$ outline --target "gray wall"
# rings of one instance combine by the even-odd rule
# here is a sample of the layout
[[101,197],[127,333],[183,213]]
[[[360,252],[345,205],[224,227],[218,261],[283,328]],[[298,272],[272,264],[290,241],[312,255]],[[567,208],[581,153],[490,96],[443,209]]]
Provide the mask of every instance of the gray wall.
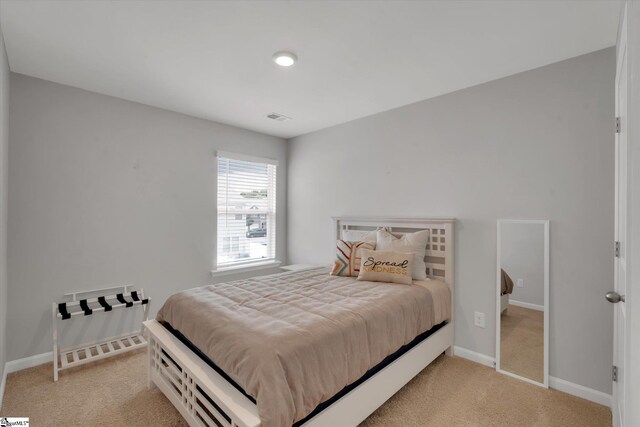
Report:
[[[7,197],[8,167],[7,158],[9,134],[8,132],[9,118],[9,106],[10,72],[1,29],[0,30],[0,379],[2,376],[6,359],[7,284]],[[0,407],[2,404],[0,395]]]
[[[514,282],[513,291],[509,300],[544,306],[544,225],[540,224],[514,223],[501,223],[501,268],[507,272]],[[524,287],[517,287],[517,279],[522,279]]]
[[[289,144],[288,216],[289,256],[291,262],[329,263],[333,245],[331,215],[430,216],[456,216],[456,305],[455,345],[493,356],[495,351],[495,304],[496,218],[550,219],[550,319],[550,375],[607,393],[611,392],[612,332],[612,308],[602,297],[611,285],[613,274],[612,252],[614,187],[613,136],[615,52],[610,48],[292,139]],[[486,330],[473,326],[473,311],[486,312]]]
[[[17,74],[11,75],[9,210],[8,260],[9,264],[8,361],[50,351],[51,303],[69,291],[97,288],[113,284],[131,283],[143,288],[153,299],[152,316],[169,295],[179,290],[209,283],[215,240],[215,211],[216,199],[215,150],[222,150],[279,159],[278,223],[277,256],[282,260],[286,255],[286,142],[280,139]],[[85,339],[88,332],[82,329],[70,341]],[[97,325],[101,319],[90,320]]]

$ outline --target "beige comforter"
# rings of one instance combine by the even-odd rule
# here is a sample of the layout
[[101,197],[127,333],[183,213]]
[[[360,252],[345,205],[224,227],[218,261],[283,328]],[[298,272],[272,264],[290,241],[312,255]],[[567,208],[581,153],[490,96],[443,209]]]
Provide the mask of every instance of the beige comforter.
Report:
[[326,267],[212,285],[180,292],[170,297],[159,311],[156,320],[165,321],[184,335],[256,400],[263,427],[286,427],[305,417],[318,405],[361,377],[371,368],[423,332],[450,317],[450,293],[445,284],[438,281],[424,281],[419,285],[404,285],[357,281],[353,278],[330,276]]

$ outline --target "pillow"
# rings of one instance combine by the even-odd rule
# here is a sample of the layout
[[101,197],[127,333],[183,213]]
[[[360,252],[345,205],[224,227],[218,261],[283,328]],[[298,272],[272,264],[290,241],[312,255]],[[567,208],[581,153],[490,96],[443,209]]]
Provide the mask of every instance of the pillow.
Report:
[[365,249],[371,250],[375,249],[375,242],[356,241],[338,240],[337,243],[336,260],[330,274],[336,276],[358,276],[361,261],[360,256],[360,250]]
[[358,241],[371,242],[375,243],[377,239],[377,230],[370,231],[356,230],[342,230],[342,239],[346,241]]
[[377,238],[377,230],[386,230],[386,227],[379,227],[375,230],[342,230],[341,239],[348,241],[355,241],[376,242]]
[[361,257],[361,262],[360,271],[357,280],[384,282],[404,284],[412,284],[412,267],[414,260],[414,253],[391,252],[363,249],[360,251]]
[[429,230],[420,231],[413,233],[407,233],[398,238],[386,230],[377,230],[376,250],[383,251],[410,252],[415,254],[413,265],[412,277],[416,280],[423,280],[427,278],[426,271],[426,265],[424,261],[426,250],[426,246],[429,242],[430,234]]

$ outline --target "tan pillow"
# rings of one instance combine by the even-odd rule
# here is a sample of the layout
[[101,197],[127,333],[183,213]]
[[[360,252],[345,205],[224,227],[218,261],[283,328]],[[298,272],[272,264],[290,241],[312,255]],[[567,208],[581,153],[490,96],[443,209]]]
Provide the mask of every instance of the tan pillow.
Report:
[[374,281],[404,284],[412,284],[412,271],[414,259],[414,253],[390,252],[378,251],[362,249],[360,252],[361,260],[360,272],[356,280]]
[[337,242],[336,259],[332,270],[329,274],[336,276],[358,276],[360,269],[361,260],[360,255],[360,250],[365,249],[371,250],[375,249],[375,242],[355,241],[338,240]]

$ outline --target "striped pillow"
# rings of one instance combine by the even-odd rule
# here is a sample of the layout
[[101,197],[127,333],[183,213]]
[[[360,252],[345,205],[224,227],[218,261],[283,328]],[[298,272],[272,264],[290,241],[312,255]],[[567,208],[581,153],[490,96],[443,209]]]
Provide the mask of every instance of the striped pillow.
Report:
[[337,245],[336,260],[330,274],[336,276],[352,276],[356,277],[359,275],[361,262],[360,251],[362,249],[375,250],[375,242],[355,241],[337,240]]

